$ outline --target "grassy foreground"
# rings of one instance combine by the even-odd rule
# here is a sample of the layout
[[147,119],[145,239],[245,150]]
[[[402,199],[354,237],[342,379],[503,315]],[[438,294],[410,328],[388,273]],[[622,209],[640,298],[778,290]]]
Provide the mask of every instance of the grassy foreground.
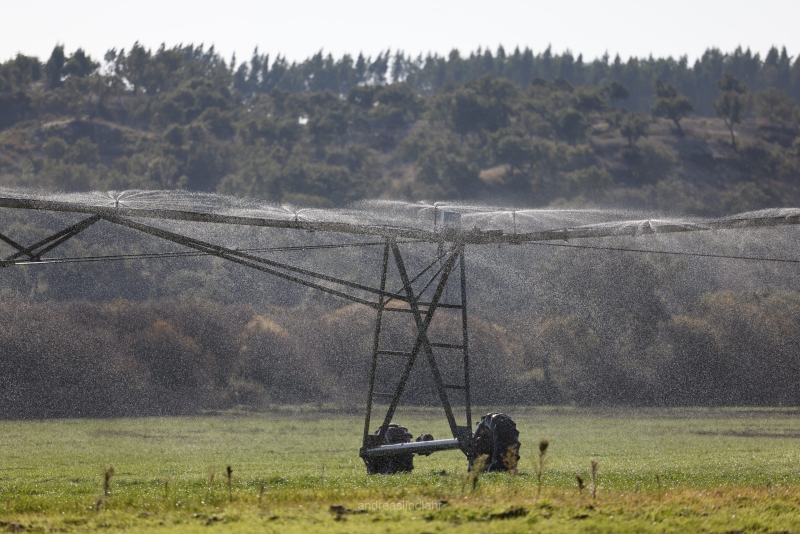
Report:
[[[363,422],[360,414],[342,414],[313,407],[259,414],[228,414],[204,417],[0,422],[0,531],[81,531],[90,529],[192,531],[201,527],[240,532],[434,532],[438,531],[489,532],[649,531],[662,532],[800,532],[800,420],[797,409],[633,410],[608,411],[573,409],[509,408],[521,432],[522,449],[518,475],[488,474],[480,477],[474,489],[462,454],[454,450],[416,459],[413,474],[368,477],[357,454]],[[445,438],[447,431],[439,410],[414,409],[396,417],[416,435],[424,431]],[[537,483],[538,441],[549,439],[541,485]],[[590,459],[598,461],[596,497],[592,498]],[[586,487],[579,493],[576,473],[583,477]]]

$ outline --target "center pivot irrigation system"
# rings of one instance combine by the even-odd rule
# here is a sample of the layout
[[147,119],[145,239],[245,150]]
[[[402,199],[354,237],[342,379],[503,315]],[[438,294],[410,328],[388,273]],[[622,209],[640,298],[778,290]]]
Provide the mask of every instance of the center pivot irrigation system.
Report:
[[[21,244],[0,227],[0,239],[15,251],[0,261],[0,267],[38,263],[129,258],[134,256],[106,256],[87,258],[59,258],[45,255],[98,222],[117,225],[193,249],[189,254],[214,256],[370,307],[376,312],[361,454],[369,473],[390,473],[413,470],[413,456],[458,448],[466,455],[471,469],[474,459],[485,454],[487,470],[504,470],[516,464],[520,444],[515,423],[506,414],[492,413],[483,416],[472,431],[465,250],[467,246],[568,241],[574,239],[794,225],[800,224],[800,209],[775,209],[719,219],[675,222],[654,220],[612,221],[569,227],[543,228],[519,225],[517,211],[440,205],[405,205],[417,218],[393,218],[387,215],[394,204],[386,203],[387,211],[310,210],[292,211],[276,206],[243,202],[226,197],[170,192],[116,192],[55,196],[8,189],[0,192],[0,208],[70,213],[85,217],[48,237],[29,245]],[[251,251],[215,244],[153,225],[157,220],[244,226],[375,237],[383,247],[383,258],[377,286],[358,283],[265,258]],[[426,361],[453,438],[437,439],[423,433],[415,442],[407,429],[392,422],[414,365],[421,353]],[[415,331],[406,350],[388,350],[382,343],[381,331],[388,314],[411,314]],[[430,325],[440,309],[460,314],[461,340],[449,343],[432,341]],[[401,247],[409,243],[437,244],[435,256],[417,273],[410,272]],[[391,387],[376,385],[376,374],[387,357],[406,361]],[[440,369],[442,358],[459,358],[462,371],[456,384],[446,381]],[[378,429],[370,431],[377,400],[389,404]],[[457,279],[459,298],[453,303],[443,298],[451,278]],[[457,396],[463,409],[464,424],[459,426],[450,397]],[[390,274],[401,281],[401,289],[393,291],[387,287]],[[135,256],[147,258],[160,256],[155,253]]]

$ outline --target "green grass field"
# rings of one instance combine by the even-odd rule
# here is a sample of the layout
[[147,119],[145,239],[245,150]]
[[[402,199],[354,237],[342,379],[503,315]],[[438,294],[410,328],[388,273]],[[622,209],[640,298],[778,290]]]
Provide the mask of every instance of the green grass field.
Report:
[[[363,422],[361,414],[344,415],[323,408],[305,407],[260,414],[224,414],[204,417],[0,422],[0,531],[79,531],[92,529],[194,531],[202,527],[228,531],[379,532],[487,532],[542,531],[769,532],[800,531],[800,417],[797,409],[588,410],[584,409],[506,408],[519,424],[522,445],[518,476],[500,473],[481,475],[474,490],[466,475],[466,459],[457,450],[416,458],[414,473],[388,476],[368,476],[357,454]],[[447,438],[445,421],[439,410],[416,409],[400,413],[395,419],[416,435],[424,431]],[[537,445],[541,438],[550,440],[540,490],[536,475]],[[589,469],[591,458],[599,463],[596,498],[592,498]],[[104,494],[104,474],[112,465],[108,496]],[[579,492],[575,473],[583,475],[587,488]],[[229,487],[226,466],[233,468]]]

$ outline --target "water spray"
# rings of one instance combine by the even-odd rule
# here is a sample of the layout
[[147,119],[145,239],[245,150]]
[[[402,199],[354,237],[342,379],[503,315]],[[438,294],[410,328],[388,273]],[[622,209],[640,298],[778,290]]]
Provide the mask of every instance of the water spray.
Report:
[[[502,458],[519,451],[518,432],[512,418],[500,413],[488,413],[472,428],[466,269],[466,247],[493,244],[553,244],[580,239],[758,228],[800,224],[800,208],[767,210],[718,219],[680,219],[626,218],[598,210],[526,210],[434,203],[432,230],[428,205],[384,201],[357,204],[341,210],[304,209],[302,219],[297,208],[221,196],[181,192],[123,192],[113,197],[113,207],[107,193],[45,194],[5,189],[0,190],[0,208],[72,213],[85,218],[44,239],[27,246],[0,232],[0,239],[15,251],[0,261],[1,267],[51,261],[42,257],[96,223],[123,227],[191,249],[187,254],[213,256],[372,308],[376,313],[362,445],[359,452],[369,473],[393,473],[413,469],[413,456],[448,450],[462,450],[471,466],[476,458],[486,456],[490,470],[504,470]],[[383,245],[383,257],[378,286],[359,283],[261,256],[254,250],[227,244],[222,245],[143,222],[149,219],[194,223],[322,232],[332,235],[358,235],[375,237],[363,246]],[[426,361],[452,437],[438,440],[425,433],[414,442],[408,430],[392,421],[417,359]],[[414,328],[405,351],[384,347],[381,332],[389,315],[409,317]],[[434,339],[431,324],[447,310],[460,315],[461,335],[457,342]],[[407,243],[436,245],[436,255],[415,272],[407,261]],[[404,360],[403,371],[389,384],[378,384],[376,373],[389,357]],[[447,353],[460,359],[464,370],[457,380],[444,378],[436,358]],[[374,431],[372,421],[378,399],[389,403],[378,427]],[[136,201],[119,202],[123,195]],[[102,238],[102,232],[92,233],[91,238]],[[464,402],[454,403],[455,394]]]

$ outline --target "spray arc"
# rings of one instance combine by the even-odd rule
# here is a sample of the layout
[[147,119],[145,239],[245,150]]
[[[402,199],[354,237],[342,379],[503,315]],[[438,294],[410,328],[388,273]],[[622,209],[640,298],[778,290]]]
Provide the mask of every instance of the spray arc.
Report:
[[[467,293],[467,249],[472,246],[562,241],[574,239],[794,225],[800,223],[800,209],[770,210],[720,219],[690,220],[604,220],[587,225],[559,226],[561,219],[547,224],[530,224],[531,214],[524,211],[451,205],[401,205],[406,214],[399,217],[362,210],[295,210],[216,196],[169,192],[132,192],[73,195],[45,195],[22,191],[0,191],[0,208],[70,213],[81,219],[32,244],[23,244],[0,228],[0,239],[13,250],[0,261],[0,266],[66,262],[49,253],[94,225],[116,225],[188,248],[196,254],[213,256],[372,308],[375,318],[361,454],[369,473],[393,473],[413,469],[413,456],[448,450],[462,450],[471,465],[477,456],[486,454],[489,470],[512,468],[519,449],[518,433],[512,419],[503,413],[488,413],[472,428]],[[377,285],[356,282],[266,257],[256,252],[220,244],[158,225],[158,221],[188,222],[193,224],[245,226],[344,235],[372,236],[384,251]],[[409,431],[392,422],[416,364],[427,367],[452,437],[438,440],[425,433],[414,441]],[[386,346],[382,335],[386,321],[396,314],[410,319],[411,333],[402,348]],[[461,330],[458,341],[435,339],[431,325],[438,316],[455,313]],[[408,261],[408,245],[433,244],[436,251],[422,269],[414,270]],[[376,379],[388,358],[401,363],[401,372],[386,382]],[[460,362],[457,378],[443,376],[443,360]],[[381,419],[376,412],[379,406],[387,408]],[[399,287],[390,287],[390,280],[399,281]]]

